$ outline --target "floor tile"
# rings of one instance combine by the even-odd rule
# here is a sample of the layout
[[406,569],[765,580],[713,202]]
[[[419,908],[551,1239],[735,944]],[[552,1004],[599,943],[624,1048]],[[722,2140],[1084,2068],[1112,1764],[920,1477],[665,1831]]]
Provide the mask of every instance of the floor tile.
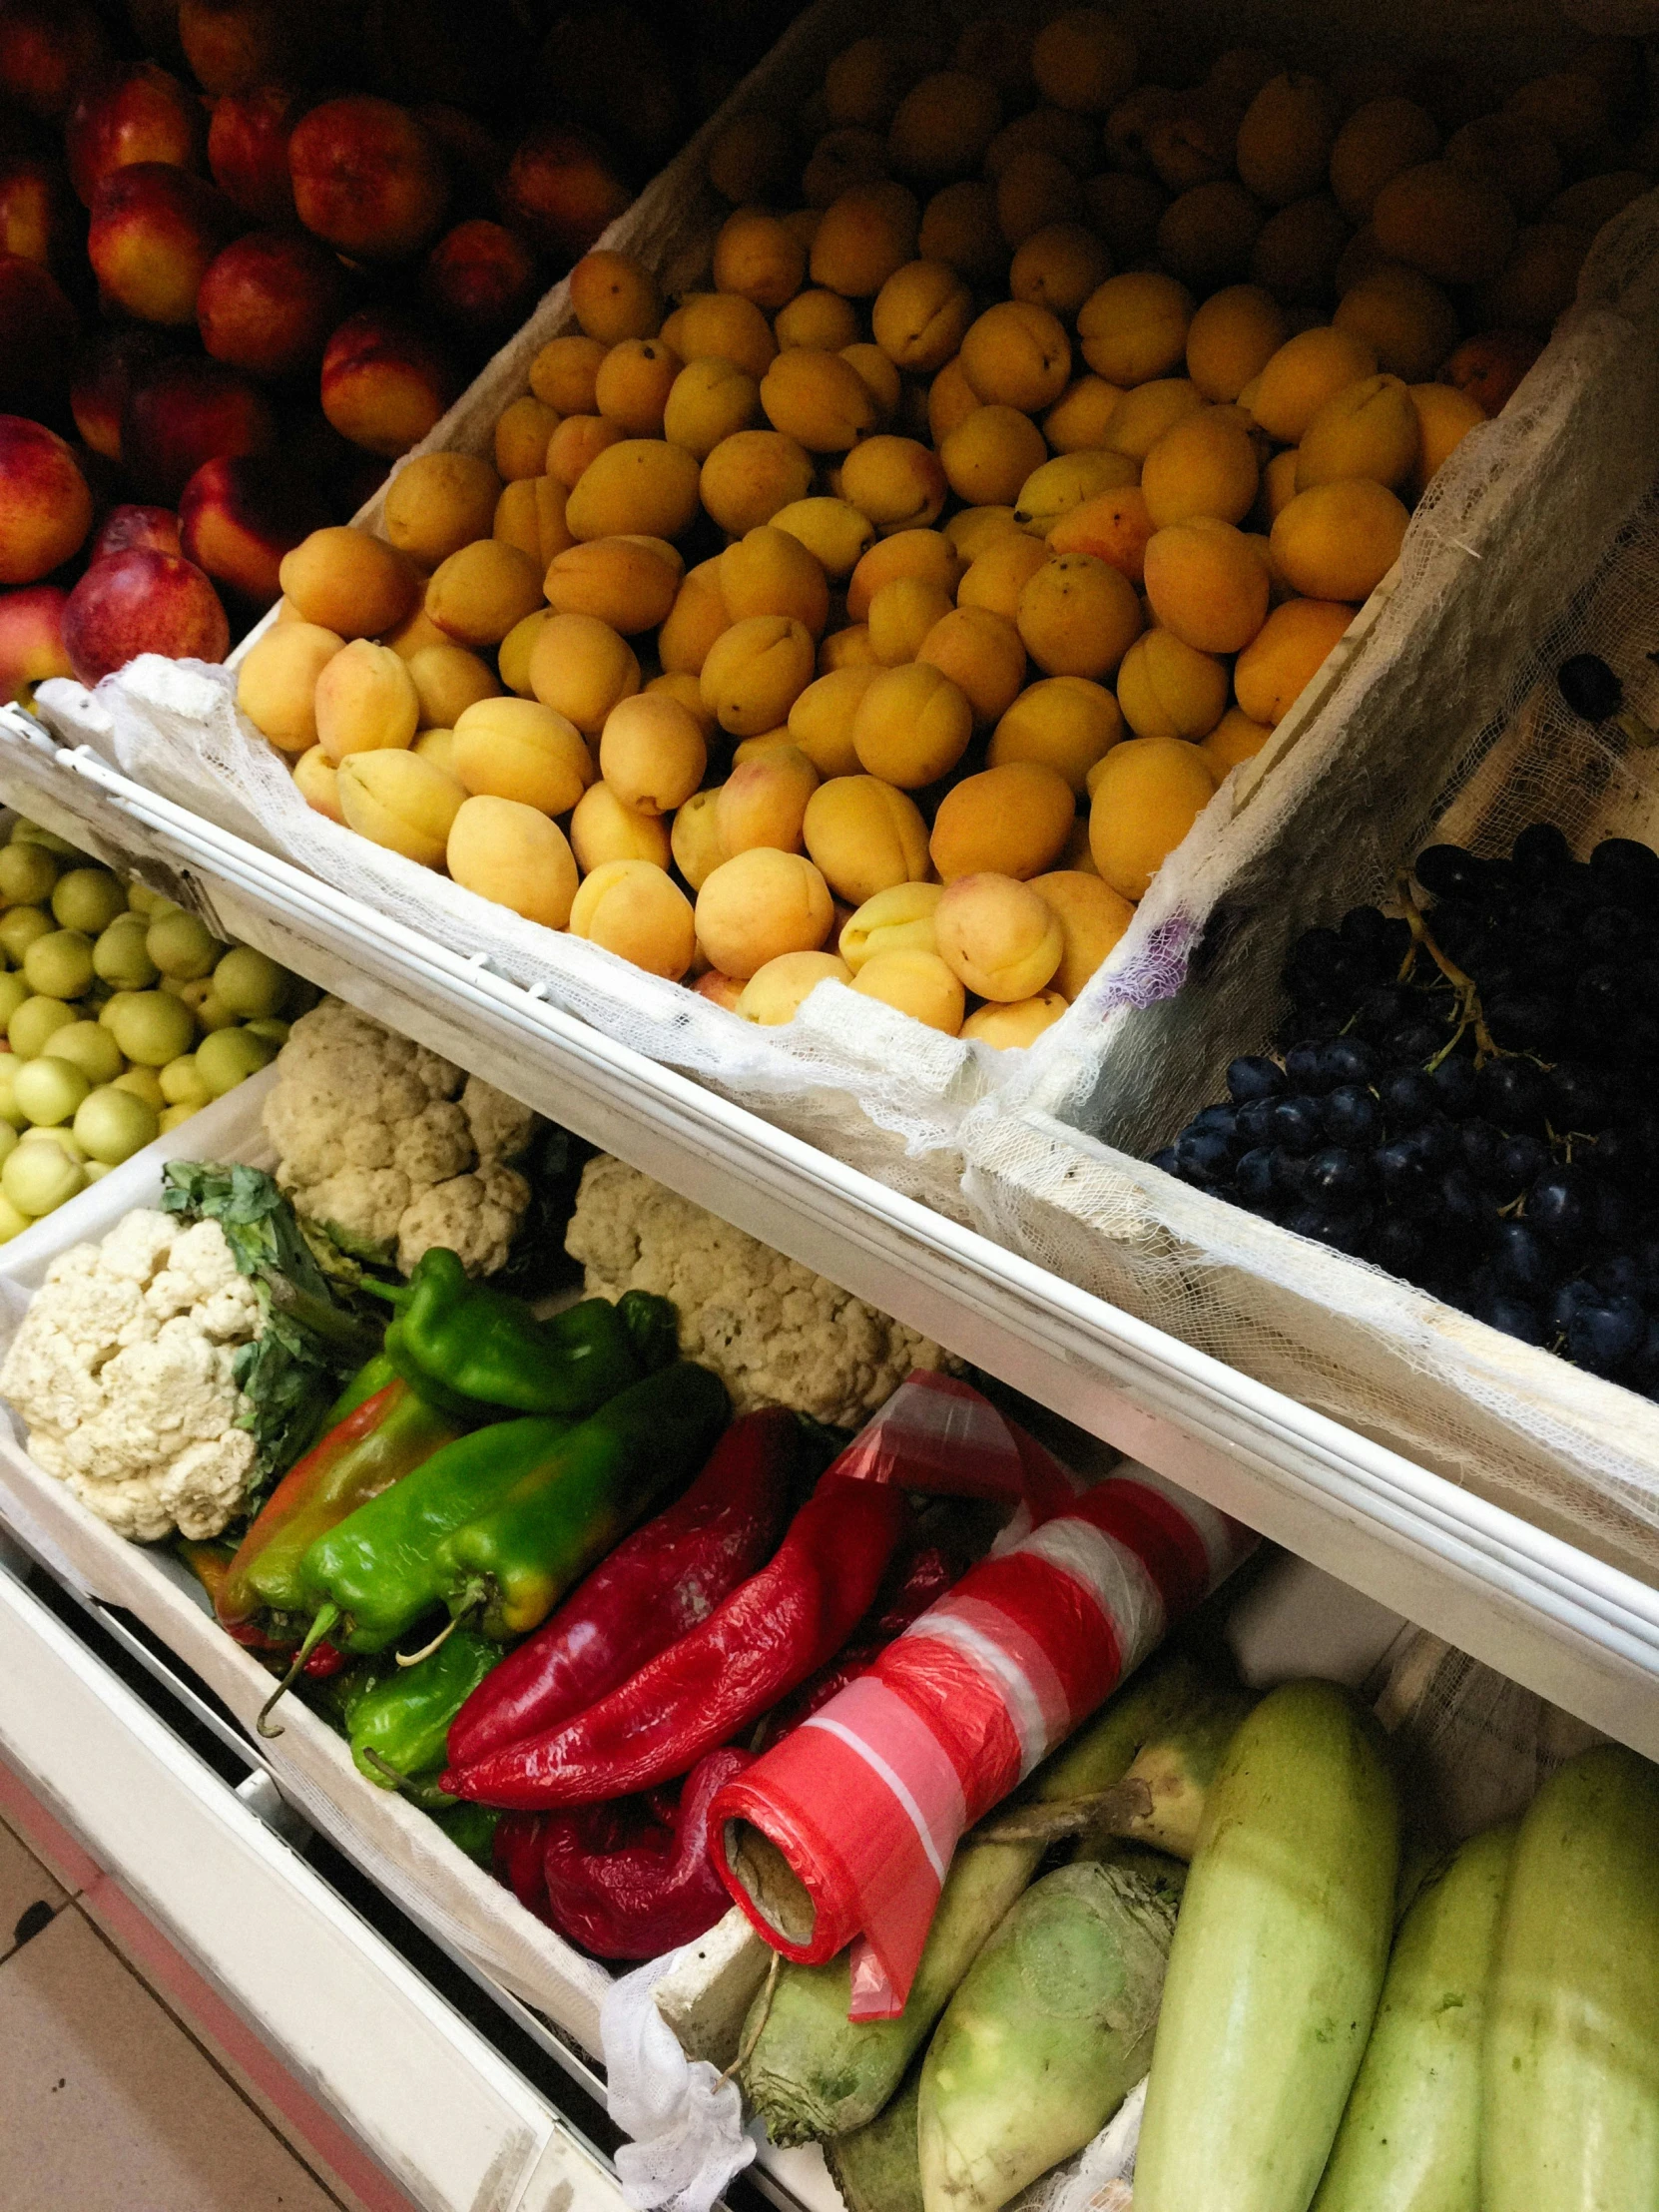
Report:
[[336,2212],[335,2203],[239,2095],[73,1906],[0,1966],[0,2141],[6,2148],[6,2212]]
[[0,1962],[10,1955],[20,1942],[39,1933],[39,1928],[67,1902],[67,1894],[10,1829],[0,1823]]

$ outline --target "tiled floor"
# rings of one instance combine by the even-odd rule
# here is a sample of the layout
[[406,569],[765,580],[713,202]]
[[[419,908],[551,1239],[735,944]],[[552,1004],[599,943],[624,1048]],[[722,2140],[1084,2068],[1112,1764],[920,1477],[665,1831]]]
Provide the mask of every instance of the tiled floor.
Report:
[[5,2147],[5,2212],[339,2212],[342,2204],[272,2127],[11,1829],[0,1823],[0,2137]]

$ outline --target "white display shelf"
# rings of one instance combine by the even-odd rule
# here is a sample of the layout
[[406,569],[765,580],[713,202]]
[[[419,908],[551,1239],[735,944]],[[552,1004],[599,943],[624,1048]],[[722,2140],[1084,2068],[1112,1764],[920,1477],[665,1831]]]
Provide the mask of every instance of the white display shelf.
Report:
[[1659,1758],[1659,1590],[1145,1325],[599,1034],[524,990],[120,777],[88,749],[60,753],[28,718],[0,709],[0,798],[111,858],[127,854],[222,931],[252,943],[906,1323],[1134,1457],[1144,1460],[1299,1554],[1652,1757]]

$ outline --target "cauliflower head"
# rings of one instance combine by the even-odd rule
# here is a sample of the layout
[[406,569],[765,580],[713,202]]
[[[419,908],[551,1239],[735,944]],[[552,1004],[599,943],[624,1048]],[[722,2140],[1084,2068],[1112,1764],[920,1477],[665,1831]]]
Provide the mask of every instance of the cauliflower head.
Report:
[[159,1541],[176,1529],[194,1540],[217,1536],[235,1516],[246,1494],[256,1457],[255,1437],[237,1424],[249,1407],[233,1377],[236,1352],[258,1335],[262,1313],[254,1286],[241,1275],[220,1226],[141,1209],[127,1215],[100,1244],[75,1245],[52,1265],[0,1369],[0,1388],[26,1423],[32,1457],[118,1532],[136,1541]]
[[275,1178],[300,1214],[337,1231],[349,1246],[392,1258],[405,1273],[435,1244],[456,1250],[469,1274],[487,1276],[502,1267],[530,1195],[528,1184],[506,1164],[528,1150],[537,1116],[496,1089],[335,999],[326,998],[294,1024],[278,1058],[277,1080],[265,1106],[264,1127],[279,1156]]
[[672,1300],[680,1315],[680,1351],[720,1373],[739,1412],[767,1402],[780,1404],[836,1426],[855,1427],[880,1406],[914,1369],[953,1369],[956,1364],[935,1344],[615,1159],[601,1156],[586,1167],[566,1240],[567,1251],[584,1266],[587,1293],[616,1299],[629,1289],[644,1289]]

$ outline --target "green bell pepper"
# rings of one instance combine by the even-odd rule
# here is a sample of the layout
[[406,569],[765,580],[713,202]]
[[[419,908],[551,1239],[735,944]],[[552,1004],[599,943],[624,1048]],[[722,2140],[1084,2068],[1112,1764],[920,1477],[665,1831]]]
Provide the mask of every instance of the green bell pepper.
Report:
[[462,1627],[408,1669],[394,1670],[352,1703],[346,1722],[354,1763],[367,1778],[385,1789],[441,1769],[445,1761],[448,1728],[460,1706],[504,1655],[500,1644]]
[[384,1350],[396,1373],[420,1395],[460,1417],[476,1417],[481,1405],[518,1413],[560,1413],[580,1418],[675,1356],[678,1323],[672,1305],[647,1293],[629,1292],[615,1304],[602,1299],[586,1300],[542,1322],[525,1302],[468,1280],[458,1256],[445,1248],[433,1248],[417,1263],[406,1286],[363,1285],[398,1309],[385,1335]]

